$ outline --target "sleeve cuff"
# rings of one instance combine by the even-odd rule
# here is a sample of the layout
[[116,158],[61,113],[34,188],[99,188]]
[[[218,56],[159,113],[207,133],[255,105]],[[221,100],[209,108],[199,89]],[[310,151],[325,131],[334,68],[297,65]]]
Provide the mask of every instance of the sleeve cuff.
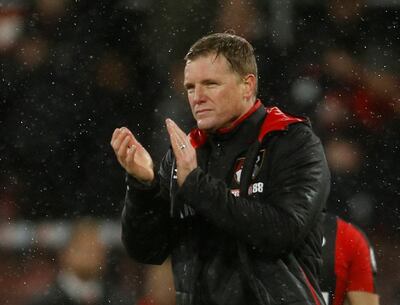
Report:
[[197,206],[198,204],[199,196],[196,195],[198,191],[199,185],[199,176],[203,174],[202,168],[198,167],[188,174],[184,182],[177,192],[177,196],[180,200],[178,201],[184,202],[188,204],[193,207]]
[[158,177],[156,174],[155,177],[152,182],[147,182],[141,181],[137,179],[128,173],[126,173],[126,183],[128,187],[129,188],[133,188],[138,190],[147,191],[153,190],[155,189],[157,185]]

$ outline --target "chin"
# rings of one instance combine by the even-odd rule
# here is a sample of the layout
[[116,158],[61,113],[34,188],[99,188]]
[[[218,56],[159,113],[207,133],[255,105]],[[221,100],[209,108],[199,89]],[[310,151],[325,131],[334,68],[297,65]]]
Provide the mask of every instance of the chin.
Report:
[[207,131],[211,131],[215,129],[216,129],[213,123],[208,120],[204,120],[204,119],[202,120],[197,120],[197,127],[201,130]]

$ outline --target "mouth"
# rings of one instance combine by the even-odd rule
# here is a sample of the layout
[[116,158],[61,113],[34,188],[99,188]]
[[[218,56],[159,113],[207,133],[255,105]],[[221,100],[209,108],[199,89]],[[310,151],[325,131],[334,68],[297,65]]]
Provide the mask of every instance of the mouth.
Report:
[[195,112],[196,116],[200,116],[212,110],[206,109],[200,109],[202,110],[198,110]]

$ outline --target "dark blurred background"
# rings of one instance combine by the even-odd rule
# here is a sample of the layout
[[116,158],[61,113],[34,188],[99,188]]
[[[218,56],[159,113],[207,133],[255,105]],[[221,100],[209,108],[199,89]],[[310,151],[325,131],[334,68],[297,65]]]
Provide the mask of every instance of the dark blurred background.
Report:
[[184,0],[114,0],[104,1],[54,0],[0,0],[0,237],[0,299],[4,304],[23,305],[34,294],[43,290],[54,280],[59,268],[57,252],[64,244],[63,239],[70,225],[82,217],[96,218],[101,224],[103,241],[107,246],[108,272],[103,276],[107,285],[124,292],[115,304],[172,304],[173,285],[166,275],[169,266],[160,269],[137,265],[127,259],[119,241],[119,219],[124,197],[124,174],[115,159],[109,143],[114,128],[128,126],[152,153],[157,164],[169,144],[163,122],[166,117],[174,118],[187,132],[193,125],[182,85],[184,55],[192,43],[204,34],[232,29],[249,40],[255,46],[259,67],[260,80],[259,95],[265,106],[278,106],[289,112],[308,116],[324,144],[332,175],[332,189],[327,209],[360,226],[367,234],[376,251],[378,266],[377,284],[382,304],[400,304],[400,164],[399,114],[400,110],[400,1],[396,0],[274,0],[268,1]]

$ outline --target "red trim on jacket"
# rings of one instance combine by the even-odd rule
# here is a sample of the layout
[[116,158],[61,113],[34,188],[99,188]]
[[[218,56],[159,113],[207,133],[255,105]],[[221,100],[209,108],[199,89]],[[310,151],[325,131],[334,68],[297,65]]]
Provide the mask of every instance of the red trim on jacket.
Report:
[[[261,107],[262,105],[261,100],[257,99],[253,106],[244,114],[234,121],[231,126],[225,128],[221,128],[217,130],[217,133],[223,134],[231,131],[254,113],[257,109]],[[192,145],[195,149],[202,146],[206,141],[207,140],[207,136],[206,132],[197,128],[192,130],[189,134],[189,138]]]
[[234,121],[231,126],[223,128],[218,129],[217,132],[221,134],[228,133],[238,126],[239,125],[246,119],[253,114],[256,110],[262,106],[261,100],[257,99],[253,106],[244,114]]
[[275,107],[267,108],[267,115],[264,121],[262,126],[258,137],[258,141],[261,142],[265,135],[272,131],[286,130],[289,125],[295,123],[299,122],[303,122],[307,119],[304,118],[291,116],[282,112],[279,108]]
[[311,283],[310,282],[307,276],[302,268],[300,267],[302,273],[305,279],[307,285],[311,293],[313,298],[316,305],[321,305],[321,304],[318,297],[317,296],[315,289]]
[[[282,112],[278,107],[266,108],[267,114],[262,125],[258,138],[258,140],[260,143],[267,133],[274,131],[286,130],[289,125],[294,123],[307,121],[305,118],[291,116]],[[233,122],[232,126],[226,128],[222,128],[218,129],[217,133],[227,133],[231,131],[240,124],[253,114],[256,110],[262,106],[261,100],[257,100],[255,104],[243,115]],[[207,134],[205,131],[195,128],[189,134],[189,138],[192,145],[195,149],[200,147],[206,142],[207,138]]]
[[189,134],[189,139],[192,146],[196,149],[200,147],[205,143],[207,139],[207,135],[206,132],[197,128],[194,128]]

